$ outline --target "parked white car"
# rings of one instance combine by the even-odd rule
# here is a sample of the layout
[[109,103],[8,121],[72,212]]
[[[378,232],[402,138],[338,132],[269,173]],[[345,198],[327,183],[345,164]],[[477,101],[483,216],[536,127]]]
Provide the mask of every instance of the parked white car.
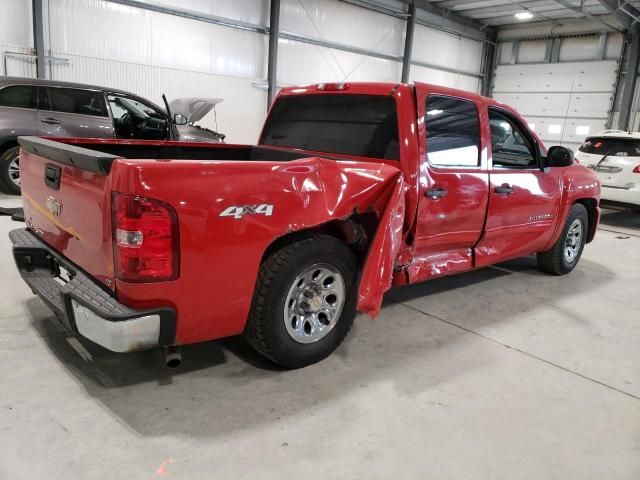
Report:
[[626,132],[618,130],[607,130],[597,135],[588,137],[578,149],[576,158],[579,163],[595,171],[602,183],[601,199],[600,204],[606,206],[630,208],[640,211],[640,132]]

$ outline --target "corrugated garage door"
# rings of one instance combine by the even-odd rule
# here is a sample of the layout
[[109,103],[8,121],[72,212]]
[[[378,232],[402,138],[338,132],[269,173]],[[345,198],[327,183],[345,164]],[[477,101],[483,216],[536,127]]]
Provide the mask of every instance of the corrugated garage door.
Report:
[[547,145],[561,144],[571,148],[577,147],[587,135],[605,129],[609,114],[616,76],[617,63],[613,61],[601,62],[578,62],[535,65],[500,65],[497,71],[493,97],[514,107],[523,115]]
[[[497,66],[493,92],[495,98],[516,108],[527,120],[547,146],[560,144],[574,149],[581,144],[586,136],[604,130],[608,121],[614,92],[618,65],[617,60],[562,61],[563,49],[561,49],[559,63],[526,63],[502,64]],[[538,42],[523,42],[517,55],[519,60],[531,61],[535,55],[544,54],[544,48],[533,50]],[[615,58],[617,48],[612,48],[607,51],[608,56]],[[503,51],[501,61],[508,61]],[[530,51],[526,51],[523,47],[528,47]],[[585,52],[587,57],[592,54]]]

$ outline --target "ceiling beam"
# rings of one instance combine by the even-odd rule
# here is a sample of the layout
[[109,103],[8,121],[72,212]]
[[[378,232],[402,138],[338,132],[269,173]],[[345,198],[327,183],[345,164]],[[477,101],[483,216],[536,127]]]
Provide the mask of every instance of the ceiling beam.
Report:
[[640,11],[624,1],[620,2],[619,0],[599,0],[602,5],[623,25],[626,29],[631,30],[639,34],[640,34],[640,22],[636,20],[640,17]]
[[483,24],[472,19],[458,14],[449,9],[437,6],[426,0],[400,0],[407,4],[415,3],[415,5],[418,9],[418,18],[421,10],[430,14],[438,15],[447,20],[469,28],[475,29],[481,31],[486,29],[487,25]]
[[572,11],[590,19],[591,20],[597,22],[615,30],[620,32],[622,30],[601,19],[596,15],[593,15],[579,7],[580,6],[575,6],[570,3],[566,0],[555,0],[555,2]]
[[444,9],[436,7],[426,0],[380,0],[340,0],[340,1],[403,19],[409,19],[409,5],[414,4],[416,9],[415,22],[420,25],[474,40],[484,42],[488,41],[493,28],[469,18],[452,13],[450,9]]

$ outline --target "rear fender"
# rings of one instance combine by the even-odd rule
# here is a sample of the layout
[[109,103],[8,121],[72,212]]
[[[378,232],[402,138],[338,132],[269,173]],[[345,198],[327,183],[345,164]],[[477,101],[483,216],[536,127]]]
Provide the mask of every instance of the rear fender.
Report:
[[[402,242],[403,228],[405,217],[405,195],[407,187],[399,170],[391,173],[389,165],[376,165],[375,169],[368,172],[358,168],[348,168],[347,164],[315,158],[319,167],[310,169],[309,173],[316,173],[314,180],[307,178],[297,185],[311,184],[321,186],[323,193],[323,203],[317,200],[308,204],[309,210],[316,213],[311,215],[319,220],[317,222],[301,224],[296,222],[288,224],[286,234],[296,233],[318,229],[335,222],[350,219],[355,214],[373,211],[378,219],[376,228],[368,242],[367,251],[362,267],[358,291],[357,310],[375,319],[380,311],[383,295],[391,286],[395,263]],[[363,185],[358,190],[346,195],[348,185],[358,179],[368,178],[367,186]],[[299,198],[305,195],[301,187],[296,193]],[[363,194],[367,194],[367,200],[358,198]],[[332,182],[339,178],[339,185]],[[282,237],[275,241],[281,244]],[[341,171],[333,172],[336,167]],[[350,233],[346,231],[345,238]],[[348,225],[345,221],[340,223]]]
[[[163,161],[118,159],[112,168],[113,190],[135,194],[163,201],[175,207],[180,224],[180,277],[175,281],[149,285],[120,282],[116,285],[119,301],[132,308],[148,307],[163,299],[172,299],[179,316],[177,340],[182,344],[234,335],[242,332],[250,307],[261,262],[269,252],[289,241],[291,235],[312,231],[323,231],[361,221],[367,233],[367,241],[357,245],[363,255],[358,292],[358,310],[374,316],[379,312],[383,294],[390,287],[397,253],[402,241],[406,186],[401,171],[396,167],[382,162],[336,161],[313,157],[285,162],[253,161],[215,161],[167,160]],[[345,244],[350,241],[344,230]]]

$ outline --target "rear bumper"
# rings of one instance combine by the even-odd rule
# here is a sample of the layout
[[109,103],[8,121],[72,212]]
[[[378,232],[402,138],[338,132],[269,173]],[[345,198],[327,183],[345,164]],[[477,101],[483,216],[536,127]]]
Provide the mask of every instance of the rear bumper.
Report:
[[170,308],[162,308],[146,310],[134,310],[120,303],[97,282],[26,229],[18,229],[10,232],[9,236],[13,246],[13,254],[19,273],[35,294],[43,300],[71,330],[114,352],[127,352],[171,345],[175,342],[176,322],[176,312]]
[[601,192],[601,205],[606,206],[605,205],[632,208],[636,208],[640,207],[640,189],[636,188],[618,188],[602,185]]

